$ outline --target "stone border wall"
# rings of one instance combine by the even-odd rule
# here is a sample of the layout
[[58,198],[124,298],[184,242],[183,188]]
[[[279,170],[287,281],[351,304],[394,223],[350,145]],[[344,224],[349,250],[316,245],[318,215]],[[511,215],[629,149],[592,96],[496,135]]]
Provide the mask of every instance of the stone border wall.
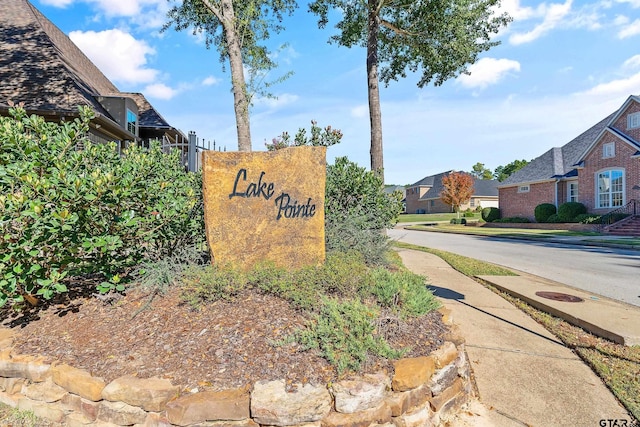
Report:
[[470,367],[462,340],[458,337],[451,338],[457,345],[449,341],[428,356],[402,359],[395,363],[393,374],[380,372],[321,386],[297,384],[297,392],[286,392],[284,380],[256,382],[251,389],[236,389],[221,391],[206,391],[184,395],[166,379],[154,378],[143,379],[132,376],[121,377],[108,384],[87,372],[64,364],[47,364],[42,357],[14,354],[12,348],[14,331],[0,328],[0,402],[20,409],[33,411],[36,416],[67,426],[225,426],[230,427],[293,426],[317,427],[358,426],[404,427],[440,425],[457,413],[473,394]]
[[565,223],[485,223],[480,226],[490,228],[513,228],[532,229],[555,230],[586,231],[598,231],[598,224]]

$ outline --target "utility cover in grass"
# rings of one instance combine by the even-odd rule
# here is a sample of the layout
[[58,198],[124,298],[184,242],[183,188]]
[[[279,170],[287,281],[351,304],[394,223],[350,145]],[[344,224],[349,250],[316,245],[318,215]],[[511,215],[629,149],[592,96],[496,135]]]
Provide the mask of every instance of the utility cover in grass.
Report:
[[204,151],[203,158],[204,207],[207,239],[211,249],[214,263],[231,264],[247,269],[262,261],[272,261],[280,267],[294,268],[322,263],[325,257],[324,206],[326,171],[326,147],[305,147],[287,148],[269,152],[226,152]]

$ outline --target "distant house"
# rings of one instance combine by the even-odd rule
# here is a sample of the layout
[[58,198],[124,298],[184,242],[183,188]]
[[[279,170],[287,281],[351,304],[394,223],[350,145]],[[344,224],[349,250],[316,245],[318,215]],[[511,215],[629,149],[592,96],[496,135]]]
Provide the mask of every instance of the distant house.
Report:
[[70,39],[27,0],[2,0],[0,11],[0,115],[7,115],[10,101],[16,104],[22,103],[28,113],[44,116],[47,120],[59,122],[77,117],[79,105],[88,105],[95,111],[96,117],[91,124],[89,138],[95,142],[117,141],[121,149],[129,142],[143,143],[151,139],[158,139],[168,144],[184,143],[186,136],[168,123],[153,107],[142,94],[121,92],[81,51]]
[[585,205],[590,213],[603,214],[622,207],[633,200],[640,198],[640,96],[630,96],[619,109],[561,147],[552,148],[509,177],[499,185],[501,216],[506,217],[520,216],[534,219],[534,208],[541,203],[551,203],[557,206],[568,201],[579,202]]
[[[448,171],[439,174],[428,176],[413,184],[407,187],[406,192],[406,213],[441,213],[452,212],[453,208],[449,205],[445,204],[440,198],[440,194],[443,189],[442,178],[455,171]],[[498,206],[498,181],[494,180],[481,180],[474,177],[474,192],[471,198],[467,204],[460,206],[461,211],[469,208],[473,209]]]

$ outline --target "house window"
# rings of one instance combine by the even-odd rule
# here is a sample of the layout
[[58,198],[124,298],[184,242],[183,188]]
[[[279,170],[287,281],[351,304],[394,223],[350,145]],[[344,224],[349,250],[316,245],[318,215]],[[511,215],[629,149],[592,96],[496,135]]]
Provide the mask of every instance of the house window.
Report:
[[137,136],[137,131],[136,133],[137,125],[137,115],[133,112],[131,110],[127,109],[127,122],[126,127],[128,131]]
[[475,207],[475,199],[472,198],[470,201],[470,207]]
[[567,201],[570,202],[578,202],[578,182],[568,182],[567,185]]
[[430,206],[433,207],[435,206],[435,201],[433,200],[430,201]]
[[528,185],[523,185],[518,187],[518,193],[525,193],[530,191],[530,186]]
[[639,128],[640,126],[640,112],[636,112],[636,113],[629,114],[627,117],[627,128],[630,129]]
[[610,143],[603,144],[602,149],[602,157],[604,158],[608,158],[615,157],[615,143],[612,142]]
[[597,208],[610,208],[623,206],[624,202],[624,171],[615,169],[599,172],[597,175]]

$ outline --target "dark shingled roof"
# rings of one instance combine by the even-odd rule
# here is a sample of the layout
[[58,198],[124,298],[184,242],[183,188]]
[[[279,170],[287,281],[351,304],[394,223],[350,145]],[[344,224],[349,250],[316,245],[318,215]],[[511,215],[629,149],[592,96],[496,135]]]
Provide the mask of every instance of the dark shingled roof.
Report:
[[[181,132],[175,129],[158,113],[141,93],[121,93],[117,88],[65,34],[41,13],[27,0],[0,0],[0,111],[9,109],[8,102],[23,103],[26,110],[40,114],[73,115],[77,114],[77,105],[90,105],[97,114],[119,128],[114,119],[98,101],[96,97],[123,96],[133,99],[138,107],[138,119],[139,127],[178,133],[184,137]],[[124,140],[130,134],[122,129]]]
[[2,7],[0,11],[0,82],[0,106],[7,108],[7,101],[23,102],[26,110],[76,113],[78,105],[91,105],[99,114],[110,116],[92,96],[118,93],[117,89],[68,37],[26,0],[2,0]]
[[[427,186],[431,187],[421,198],[421,200],[436,199],[440,199],[440,194],[444,188],[442,184],[442,178],[455,171],[448,171],[441,173],[426,177],[411,185],[411,187],[420,186]],[[474,192],[473,197],[498,197],[498,189],[497,187],[499,183],[497,180],[483,180],[474,178]]]
[[511,175],[501,183],[499,183],[500,187],[517,185],[521,183],[537,182],[569,177],[577,175],[576,167],[582,156],[598,136],[607,126],[614,114],[611,114],[584,132],[562,147],[554,147],[532,161],[524,167]]

